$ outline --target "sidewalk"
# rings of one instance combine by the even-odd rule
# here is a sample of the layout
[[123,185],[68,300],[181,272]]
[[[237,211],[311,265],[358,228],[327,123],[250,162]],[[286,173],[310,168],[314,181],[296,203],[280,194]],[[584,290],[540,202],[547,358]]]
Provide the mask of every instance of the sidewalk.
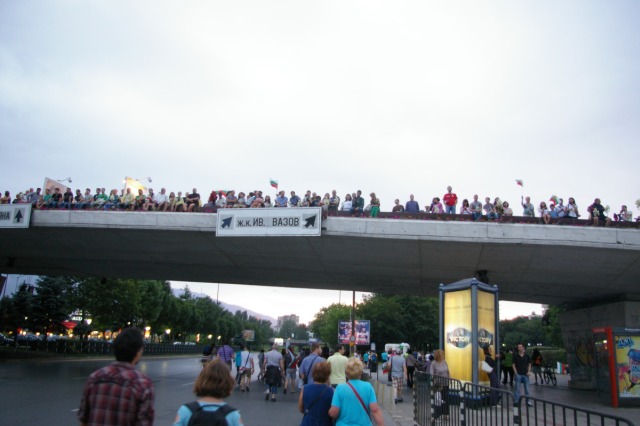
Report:
[[[631,407],[615,408],[611,407],[610,400],[594,391],[575,390],[568,388],[569,375],[557,375],[558,382],[557,386],[531,384],[529,388],[531,396],[556,403],[577,407],[624,418],[630,421],[636,426],[640,426],[640,407]],[[374,375],[371,382],[376,390],[378,402],[382,409],[386,425],[399,426],[414,426],[414,408],[412,391],[405,387],[403,391],[403,403],[394,404],[392,390],[386,378],[381,374],[378,381]],[[502,388],[509,391],[514,389],[508,384]]]

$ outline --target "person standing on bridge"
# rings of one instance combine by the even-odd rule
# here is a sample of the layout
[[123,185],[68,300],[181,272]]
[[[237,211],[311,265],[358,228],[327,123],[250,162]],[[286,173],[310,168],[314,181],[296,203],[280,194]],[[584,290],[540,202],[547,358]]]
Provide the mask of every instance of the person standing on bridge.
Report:
[[521,204],[523,208],[523,216],[531,217],[535,217],[535,208],[533,204],[532,204],[529,196],[523,199],[521,196]]
[[418,202],[414,200],[414,194],[410,194],[410,200],[406,202],[405,207],[405,212],[412,213],[419,213],[420,209],[419,204]]
[[447,193],[443,196],[443,200],[445,205],[445,213],[450,214],[456,214],[456,209],[458,198],[456,194],[452,192],[452,187],[448,185],[447,189]]
[[84,426],[117,425],[153,425],[154,417],[154,389],[152,381],[145,375],[135,369],[135,365],[140,361],[144,348],[143,334],[139,328],[125,328],[115,339],[113,344],[116,361],[111,364],[96,371],[89,376],[83,390],[78,416],[80,423]]

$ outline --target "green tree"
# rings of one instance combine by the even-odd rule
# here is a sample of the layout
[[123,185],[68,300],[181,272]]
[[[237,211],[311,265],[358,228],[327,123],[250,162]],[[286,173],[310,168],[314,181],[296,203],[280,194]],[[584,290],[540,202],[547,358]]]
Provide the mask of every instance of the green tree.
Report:
[[526,346],[536,346],[539,344],[546,345],[545,332],[542,325],[542,318],[537,316],[527,317],[522,316],[513,319],[500,321],[500,341],[507,347],[515,347],[518,343],[522,343]]
[[324,307],[316,314],[314,319],[310,325],[311,330],[314,332],[316,337],[332,346],[338,343],[338,329],[340,320],[348,320],[350,317],[351,307],[347,305],[337,304],[333,304],[328,307]]
[[36,292],[33,298],[33,309],[32,313],[34,328],[44,333],[65,331],[61,323],[68,319],[73,310],[73,308],[70,303],[74,285],[74,281],[68,277],[50,277],[44,276],[39,278],[36,284]]
[[295,332],[297,328],[297,325],[295,321],[289,319],[282,321],[281,325],[276,336],[286,339],[294,337],[295,339]]
[[564,343],[559,320],[559,314],[566,311],[566,306],[558,306],[544,305],[544,312],[542,320],[542,324],[544,328],[546,341],[548,345],[560,348],[564,347]]
[[33,325],[33,302],[34,298],[33,291],[33,286],[23,283],[18,286],[18,288],[12,299],[12,307],[13,319],[12,321],[16,334],[20,328],[32,329]]

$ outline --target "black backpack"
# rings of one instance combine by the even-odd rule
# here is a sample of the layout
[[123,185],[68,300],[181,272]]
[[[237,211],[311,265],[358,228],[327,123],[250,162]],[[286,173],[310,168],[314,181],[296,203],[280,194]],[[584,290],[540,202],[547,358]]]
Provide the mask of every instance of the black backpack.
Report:
[[205,356],[209,356],[212,355],[213,351],[213,347],[211,345],[207,345],[204,349],[203,351],[203,355]]
[[220,405],[218,409],[214,411],[204,410],[202,406],[196,401],[194,401],[185,405],[193,413],[188,424],[190,426],[227,426],[226,417],[230,412],[236,411],[236,409],[226,404],[224,405]]

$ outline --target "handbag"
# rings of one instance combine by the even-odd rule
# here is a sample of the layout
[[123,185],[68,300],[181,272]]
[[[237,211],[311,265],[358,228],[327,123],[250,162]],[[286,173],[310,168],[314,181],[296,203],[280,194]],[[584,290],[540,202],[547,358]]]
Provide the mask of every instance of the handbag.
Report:
[[493,371],[493,367],[490,366],[486,361],[482,361],[482,363],[481,367],[482,371],[487,372],[485,373],[490,373]]

